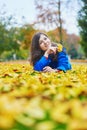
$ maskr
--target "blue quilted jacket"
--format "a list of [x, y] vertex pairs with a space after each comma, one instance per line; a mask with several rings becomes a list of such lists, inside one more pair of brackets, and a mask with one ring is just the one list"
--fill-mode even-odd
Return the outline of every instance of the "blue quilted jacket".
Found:
[[66, 71], [71, 69], [71, 65], [69, 60], [68, 57], [67, 52], [66, 54], [66, 50], [64, 47], [62, 51], [57, 53], [57, 59], [55, 62], [49, 54], [49, 57], [47, 58], [44, 56], [41, 57], [34, 65], [34, 70], [39, 71], [43, 71], [43, 68], [47, 66], [49, 66], [54, 69], [62, 70], [62, 71], [66, 72]]

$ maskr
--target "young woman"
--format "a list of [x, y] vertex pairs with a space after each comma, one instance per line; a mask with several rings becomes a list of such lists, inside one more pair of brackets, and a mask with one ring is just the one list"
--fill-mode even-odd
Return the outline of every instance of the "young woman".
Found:
[[39, 32], [35, 34], [32, 39], [31, 48], [31, 63], [36, 71], [51, 72], [57, 72], [62, 71], [66, 72], [66, 71], [71, 69], [71, 65], [68, 59], [68, 55], [66, 53], [66, 49], [60, 44], [57, 45], [57, 44], [51, 42], [51, 41], [46, 34], [42, 33], [43, 32]]

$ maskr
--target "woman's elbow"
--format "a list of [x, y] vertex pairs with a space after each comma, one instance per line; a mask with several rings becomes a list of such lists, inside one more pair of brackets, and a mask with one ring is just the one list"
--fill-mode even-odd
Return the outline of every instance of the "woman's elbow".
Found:
[[42, 71], [44, 69], [38, 65], [34, 65], [34, 70], [37, 71]]

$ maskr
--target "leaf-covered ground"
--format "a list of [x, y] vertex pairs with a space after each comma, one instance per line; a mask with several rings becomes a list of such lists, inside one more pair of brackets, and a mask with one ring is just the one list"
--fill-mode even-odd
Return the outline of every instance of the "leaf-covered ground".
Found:
[[72, 66], [72, 70], [68, 71], [66, 72], [68, 73], [59, 72], [61, 73], [49, 73], [35, 72], [29, 64], [29, 63], [16, 63], [11, 62], [13, 63], [0, 63], [0, 130], [87, 130], [87, 64], [81, 65], [83, 64], [73, 64]]

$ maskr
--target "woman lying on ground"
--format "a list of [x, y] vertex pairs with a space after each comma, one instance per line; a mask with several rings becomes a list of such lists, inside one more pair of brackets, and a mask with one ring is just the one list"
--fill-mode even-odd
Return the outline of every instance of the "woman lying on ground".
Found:
[[71, 65], [67, 55], [66, 50], [61, 44], [57, 44], [52, 42], [51, 41], [47, 35], [42, 32], [39, 32], [35, 34], [32, 39], [31, 48], [31, 60], [30, 60], [32, 65], [33, 65], [34, 70], [38, 71], [49, 72], [57, 72], [62, 71], [66, 72], [66, 71], [71, 69]]

